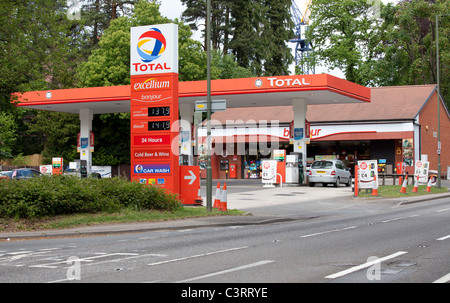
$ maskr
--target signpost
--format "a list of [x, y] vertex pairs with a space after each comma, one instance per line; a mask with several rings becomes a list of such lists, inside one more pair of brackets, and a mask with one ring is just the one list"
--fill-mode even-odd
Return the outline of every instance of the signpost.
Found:
[[180, 198], [183, 204], [188, 205], [197, 205], [199, 199], [200, 181], [200, 171], [198, 166], [180, 166]]
[[174, 24], [162, 24], [136, 27], [131, 28], [130, 58], [131, 88], [130, 116], [131, 128], [131, 179], [144, 184], [154, 184], [166, 189], [173, 193], [178, 194], [180, 185], [179, 174], [178, 145], [178, 123], [174, 123], [179, 118], [178, 91], [178, 26]]
[[[226, 100], [212, 100], [211, 103], [211, 111], [214, 112], [221, 111], [225, 111], [226, 109]], [[201, 100], [197, 101], [195, 101], [195, 111], [198, 112], [207, 112], [208, 108], [208, 104], [207, 101]]]

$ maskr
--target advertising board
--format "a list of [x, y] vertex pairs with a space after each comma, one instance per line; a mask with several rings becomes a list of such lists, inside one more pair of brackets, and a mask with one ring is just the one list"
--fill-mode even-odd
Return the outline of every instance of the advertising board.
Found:
[[262, 159], [262, 183], [266, 185], [263, 186], [274, 186], [273, 184], [277, 183], [277, 162], [279, 161], [273, 160]]
[[358, 161], [358, 168], [359, 166], [358, 175], [358, 187], [361, 188], [378, 188], [378, 171], [377, 160], [361, 160], [363, 161]]
[[419, 177], [418, 182], [422, 184], [427, 184], [428, 180], [429, 162], [430, 161], [418, 160], [420, 161], [415, 161], [414, 174], [415, 178]]

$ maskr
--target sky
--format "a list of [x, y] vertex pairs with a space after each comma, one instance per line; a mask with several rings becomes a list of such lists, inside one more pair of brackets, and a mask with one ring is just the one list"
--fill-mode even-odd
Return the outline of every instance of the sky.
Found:
[[[181, 19], [181, 15], [183, 11], [187, 8], [182, 4], [180, 0], [160, 0], [161, 4], [160, 9], [161, 15], [165, 16], [171, 19], [177, 18]], [[339, 70], [329, 70], [324, 67], [316, 67], [316, 73], [327, 73], [335, 76], [340, 78], [344, 78], [343, 72]], [[295, 0], [300, 10], [303, 10], [304, 5], [308, 2], [305, 0]], [[381, 0], [384, 4], [391, 3], [396, 4], [400, 0]], [[201, 40], [201, 33], [194, 33], [194, 38]], [[375, 3], [379, 0], [366, 0], [371, 3]], [[291, 70], [293, 74], [294, 67], [292, 65]], [[292, 48], [295, 46], [292, 42]]]

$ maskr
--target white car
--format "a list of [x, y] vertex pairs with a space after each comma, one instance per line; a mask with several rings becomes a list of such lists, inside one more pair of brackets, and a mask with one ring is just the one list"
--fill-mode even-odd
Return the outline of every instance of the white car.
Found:
[[315, 160], [311, 166], [308, 174], [309, 180], [309, 184], [312, 188], [317, 183], [321, 183], [325, 186], [328, 184], [334, 184], [335, 187], [339, 187], [340, 184], [346, 184], [346, 186], [351, 186], [352, 182], [351, 174], [348, 168], [344, 165], [342, 161], [338, 160]]

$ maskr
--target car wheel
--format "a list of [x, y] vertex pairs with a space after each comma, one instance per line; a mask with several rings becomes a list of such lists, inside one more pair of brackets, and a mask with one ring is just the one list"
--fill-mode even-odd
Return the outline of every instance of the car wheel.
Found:
[[339, 187], [340, 183], [340, 178], [338, 177], [335, 184], [334, 185], [335, 187]]
[[346, 184], [347, 187], [350, 187], [352, 183], [352, 178], [350, 177], [349, 176], [348, 181]]
[[315, 183], [313, 182], [309, 182], [309, 186], [312, 187], [316, 186], [315, 185]]

